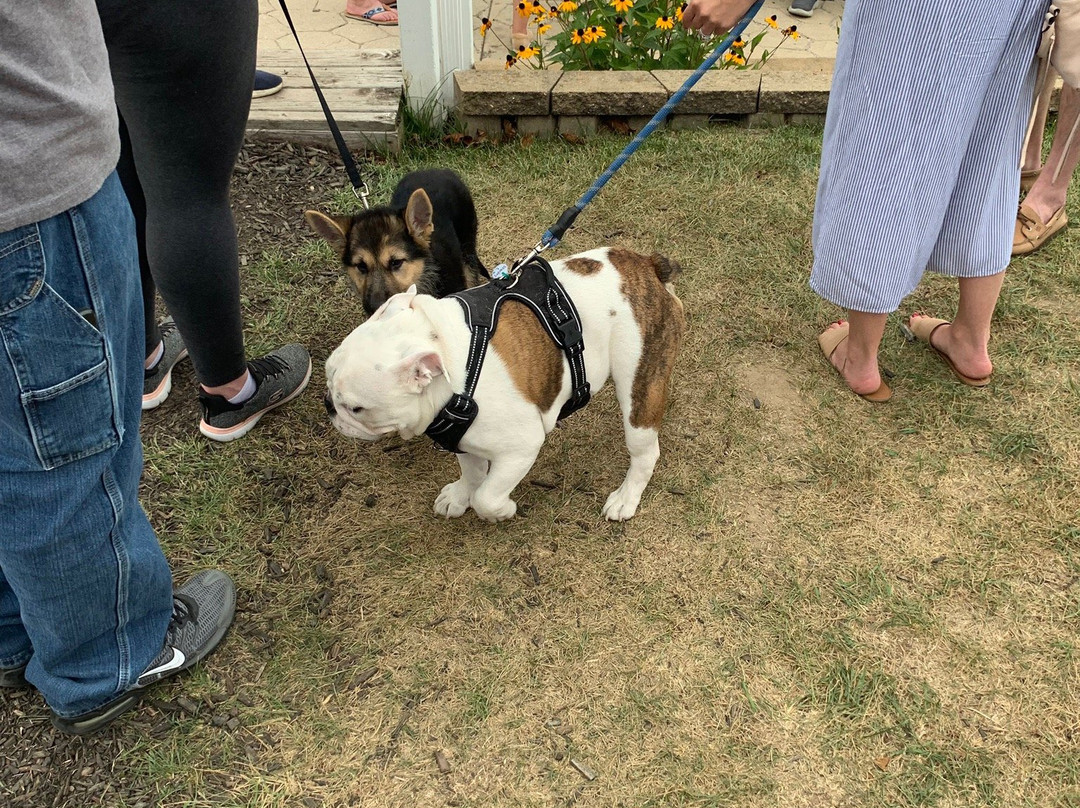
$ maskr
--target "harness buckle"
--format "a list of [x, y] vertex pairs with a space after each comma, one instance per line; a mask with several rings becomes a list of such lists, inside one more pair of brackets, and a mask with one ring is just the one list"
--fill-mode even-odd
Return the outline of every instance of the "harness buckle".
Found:
[[564, 322], [555, 322], [562, 339], [564, 350], [575, 355], [583, 352], [584, 344], [582, 330], [572, 316]]
[[471, 422], [476, 416], [478, 412], [478, 406], [476, 402], [473, 398], [460, 394], [454, 394], [444, 408], [444, 414], [450, 418], [458, 421], [467, 422]]

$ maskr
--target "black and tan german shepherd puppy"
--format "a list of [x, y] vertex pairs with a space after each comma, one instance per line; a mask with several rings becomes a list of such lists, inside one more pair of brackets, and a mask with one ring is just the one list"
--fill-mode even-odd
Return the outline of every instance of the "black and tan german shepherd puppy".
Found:
[[420, 293], [441, 297], [484, 282], [488, 276], [476, 253], [478, 223], [474, 204], [468, 188], [455, 172], [443, 169], [430, 169], [409, 173], [397, 185], [388, 205], [373, 208], [352, 216], [331, 216], [312, 210], [305, 212], [305, 219], [315, 232], [332, 245], [339, 256], [352, 286], [361, 299], [366, 312], [370, 315], [390, 297], [415, 285]]

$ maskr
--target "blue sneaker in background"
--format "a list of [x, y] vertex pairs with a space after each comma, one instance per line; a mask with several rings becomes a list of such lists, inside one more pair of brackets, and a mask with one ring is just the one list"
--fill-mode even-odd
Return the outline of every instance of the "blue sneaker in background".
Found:
[[283, 81], [281, 77], [275, 74], [261, 70], [255, 70], [255, 76], [252, 97], [257, 98], [268, 96], [277, 93], [282, 89]]

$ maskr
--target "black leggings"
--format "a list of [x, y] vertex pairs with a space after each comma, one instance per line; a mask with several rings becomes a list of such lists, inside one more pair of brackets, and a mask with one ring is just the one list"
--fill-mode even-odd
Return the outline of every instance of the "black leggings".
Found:
[[238, 245], [229, 199], [230, 178], [243, 141], [254, 79], [258, 18], [258, 0], [223, 0], [180, 3], [157, 0], [97, 0], [108, 50], [121, 123], [122, 152], [118, 170], [137, 222], [148, 356], [160, 342], [154, 303], [156, 287], [183, 336], [200, 382], [211, 388], [242, 376], [245, 366], [239, 287]]

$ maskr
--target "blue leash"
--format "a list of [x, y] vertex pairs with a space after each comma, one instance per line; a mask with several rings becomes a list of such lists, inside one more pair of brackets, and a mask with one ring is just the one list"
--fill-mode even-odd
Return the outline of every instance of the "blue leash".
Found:
[[515, 268], [522, 266], [541, 252], [558, 244], [565, 233], [573, 224], [578, 215], [645, 140], [667, 117], [673, 109], [708, 70], [712, 68], [730, 46], [742, 33], [762, 7], [764, 0], [757, 0], [754, 4], [718, 46], [658, 111], [574, 205], [563, 212], [556, 223], [546, 231], [540, 241], [527, 256], [516, 263]]

